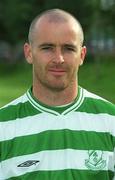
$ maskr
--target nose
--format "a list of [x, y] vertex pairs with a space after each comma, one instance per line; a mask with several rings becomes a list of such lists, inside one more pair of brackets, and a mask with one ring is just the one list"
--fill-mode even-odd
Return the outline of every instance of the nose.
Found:
[[63, 54], [61, 48], [56, 48], [54, 53], [55, 53], [53, 58], [53, 62], [59, 64], [60, 64], [64, 63], [64, 59]]

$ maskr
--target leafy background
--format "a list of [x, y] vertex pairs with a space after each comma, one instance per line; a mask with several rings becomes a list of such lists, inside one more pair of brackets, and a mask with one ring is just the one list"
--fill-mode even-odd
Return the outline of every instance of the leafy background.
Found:
[[8, 1], [10, 0], [5, 0], [0, 2], [0, 106], [2, 106], [24, 93], [32, 84], [32, 71], [31, 66], [26, 63], [23, 54], [23, 42], [27, 41], [29, 25], [34, 17], [44, 10], [52, 8], [60, 8], [68, 11], [74, 15], [79, 20], [83, 27], [85, 35], [85, 43], [88, 49], [88, 52], [86, 60], [84, 64], [81, 68], [79, 72], [79, 84], [85, 88], [115, 103], [115, 44], [115, 25], [114, 21], [115, 17], [115, 0], [90, 0], [92, 1], [86, 0], [55, 0], [16, 0]]

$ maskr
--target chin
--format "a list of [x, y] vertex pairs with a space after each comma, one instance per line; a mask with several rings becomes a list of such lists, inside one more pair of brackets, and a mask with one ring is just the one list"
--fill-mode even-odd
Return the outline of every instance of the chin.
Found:
[[58, 85], [54, 84], [52, 85], [48, 84], [47, 87], [48, 88], [51, 90], [55, 91], [59, 91], [57, 92], [65, 90], [67, 86], [63, 84], [64, 85]]

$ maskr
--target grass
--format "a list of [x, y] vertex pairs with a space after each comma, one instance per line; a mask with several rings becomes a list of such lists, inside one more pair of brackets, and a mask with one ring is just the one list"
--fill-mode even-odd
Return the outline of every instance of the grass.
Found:
[[83, 65], [79, 74], [79, 79], [80, 85], [84, 87], [88, 90], [114, 103], [115, 103], [115, 62], [111, 61], [105, 61], [107, 62], [102, 61], [104, 62], [92, 63], [84, 64], [84, 67]]
[[[18, 65], [18, 68], [15, 64], [15, 66], [7, 67], [5, 67], [0, 74], [0, 107], [6, 104], [7, 103], [23, 94], [30, 86], [32, 81], [31, 74], [31, 70], [30, 66], [24, 65]], [[3, 67], [1, 68], [3, 69]]]
[[[79, 72], [79, 84], [83, 87], [90, 91], [99, 95], [114, 103], [115, 103], [115, 81], [114, 77], [115, 73], [115, 62], [112, 61], [111, 64], [108, 60], [108, 62], [94, 63], [85, 63], [81, 68]], [[31, 67], [30, 66], [26, 64], [22, 64], [22, 65], [7, 66], [0, 67], [0, 107], [23, 94], [31, 85], [32, 83]]]

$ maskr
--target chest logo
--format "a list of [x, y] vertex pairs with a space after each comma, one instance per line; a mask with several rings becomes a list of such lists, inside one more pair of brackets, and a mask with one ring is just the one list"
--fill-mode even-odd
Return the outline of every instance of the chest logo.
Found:
[[103, 156], [103, 151], [95, 150], [89, 150], [88, 152], [88, 156], [89, 158], [85, 160], [85, 165], [88, 169], [93, 170], [101, 170], [105, 168], [106, 166], [106, 161]]
[[35, 165], [40, 162], [37, 160], [29, 160], [27, 161], [22, 163], [17, 166], [18, 167], [29, 167], [33, 165]]

